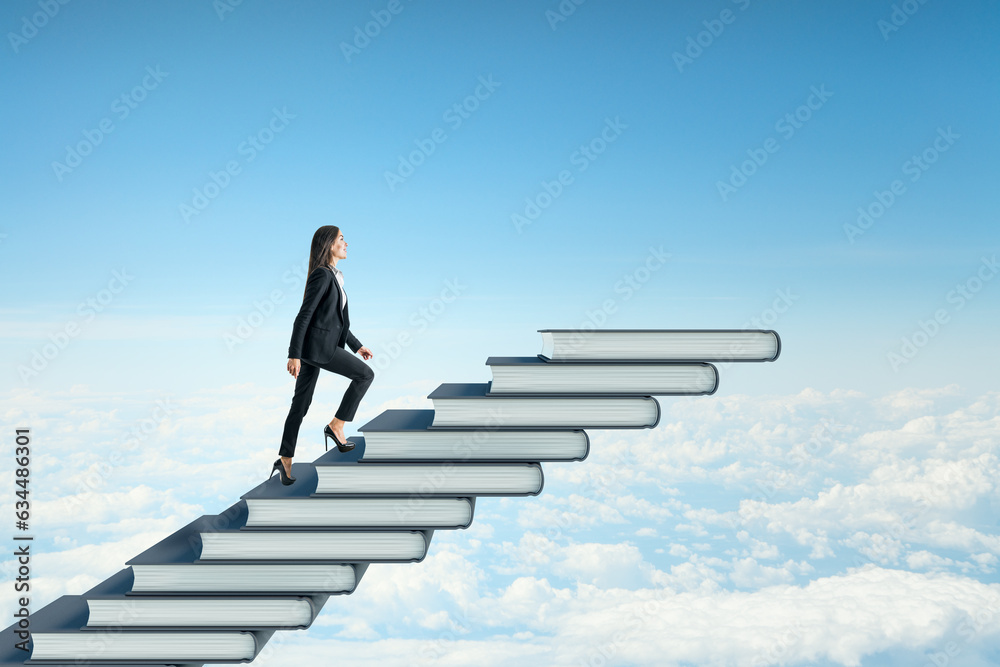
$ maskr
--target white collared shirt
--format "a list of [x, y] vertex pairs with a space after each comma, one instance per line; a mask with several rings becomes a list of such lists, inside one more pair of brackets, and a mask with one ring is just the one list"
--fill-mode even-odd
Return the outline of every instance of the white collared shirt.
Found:
[[346, 292], [344, 290], [344, 281], [342, 272], [334, 265], [330, 264], [329, 267], [334, 272], [341, 295], [341, 310], [342, 312], [347, 302]]

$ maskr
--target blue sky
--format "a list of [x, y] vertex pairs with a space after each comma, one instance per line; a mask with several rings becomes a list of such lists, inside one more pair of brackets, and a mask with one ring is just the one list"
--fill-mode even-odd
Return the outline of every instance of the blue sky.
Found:
[[[996, 155], [1000, 147], [996, 5], [985, 2], [664, 3], [556, 2], [451, 3], [387, 2], [110, 2], [56, 5], [18, 0], [0, 8], [7, 139], [0, 175], [7, 190], [0, 227], [0, 273], [4, 286], [0, 359], [8, 425], [29, 423], [51, 443], [38, 471], [52, 500], [76, 488], [81, 470], [164, 397], [182, 407], [146, 442], [162, 469], [186, 476], [190, 461], [210, 460], [217, 475], [238, 462], [241, 478], [203, 488], [153, 473], [151, 462], [129, 462], [120, 492], [150, 494], [148, 541], [199, 515], [226, 508], [268, 464], [293, 387], [284, 364], [312, 233], [320, 224], [339, 224], [349, 245], [344, 271], [355, 335], [375, 353], [376, 378], [357, 423], [390, 406], [430, 407], [422, 398], [441, 382], [487, 381], [486, 356], [536, 354], [542, 328], [745, 328], [757, 320], [783, 337], [779, 362], [720, 368], [719, 413], [699, 436], [703, 453], [681, 461], [651, 494], [692, 525], [711, 512], [735, 511], [755, 487], [741, 476], [776, 454], [762, 442], [741, 450], [724, 415], [763, 429], [773, 406], [810, 399], [813, 411], [785, 415], [805, 434], [836, 413], [854, 444], [886, 448], [877, 456], [857, 452], [794, 474], [784, 501], [806, 514], [840, 486], [853, 489], [894, 474], [927, 481], [944, 462], [990, 470], [995, 428], [998, 304]], [[885, 527], [862, 524], [843, 534], [774, 542], [784, 573], [740, 579], [738, 557], [723, 554], [766, 538], [730, 521], [716, 557], [731, 564], [722, 591], [782, 584], [803, 592], [824, 577], [850, 577], [851, 557]], [[946, 554], [943, 537], [930, 548], [901, 546], [877, 566], [885, 577], [944, 572], [997, 594], [994, 565], [961, 566], [996, 546]], [[53, 528], [51, 551], [93, 548], [128, 559], [134, 516], [109, 510], [98, 522], [107, 529]], [[954, 523], [996, 540], [996, 487], [987, 481], [974, 501], [960, 500], [915, 545]], [[455, 550], [483, 578], [470, 599], [491, 599], [512, 582], [495, 551], [463, 552], [464, 533], [454, 534]], [[637, 542], [635, 555], [661, 573], [682, 562], [708, 572], [711, 536], [684, 550]], [[419, 624], [387, 629], [372, 618], [367, 629], [334, 641], [430, 641]], [[345, 385], [325, 376], [303, 430], [318, 430]], [[514, 543], [535, 524], [496, 509], [494, 544]], [[586, 527], [586, 544], [621, 545], [626, 538], [604, 524]], [[50, 593], [75, 592], [72, 564], [51, 574]], [[883, 441], [901, 442], [923, 427], [943, 440], [915, 450]], [[955, 414], [976, 414], [983, 430], [940, 429]], [[683, 543], [689, 536], [668, 521], [647, 538]], [[635, 453], [650, 435], [611, 434], [607, 440]], [[865, 650], [898, 658], [901, 645], [873, 639]], [[573, 489], [568, 485], [546, 493], [537, 501], [558, 506]], [[526, 643], [513, 623], [503, 646], [517, 652]], [[663, 441], [680, 448], [686, 440], [661, 421]], [[581, 578], [605, 591], [616, 589], [598, 575]], [[556, 582], [555, 570], [542, 568], [533, 576]], [[401, 603], [385, 591], [383, 611]], [[611, 496], [640, 495], [626, 484]], [[883, 408], [852, 416], [866, 402]], [[853, 664], [831, 651], [830, 664]], [[859, 208], [873, 217], [858, 228]]]
[[[409, 3], [348, 63], [340, 48], [383, 7], [243, 3], [219, 17], [210, 2], [126, 3], [63, 9], [29, 41], [6, 53], [8, 82], [17, 92], [3, 108], [12, 136], [3, 180], [10, 185], [3, 270], [16, 288], [6, 301], [22, 321], [66, 320], [122, 266], [137, 276], [107, 314], [123, 318], [119, 331], [165, 314], [194, 318], [181, 327], [157, 326], [154, 341], [183, 341], [184, 354], [147, 355], [125, 342], [142, 374], [108, 368], [104, 377], [120, 386], [154, 374], [176, 386], [211, 360], [217, 374], [250, 381], [277, 367], [295, 304], [285, 302], [259, 332], [274, 338], [236, 359], [222, 344], [218, 329], [252, 313], [254, 300], [284, 287], [283, 273], [306, 254], [311, 233], [319, 224], [340, 224], [352, 248], [345, 264], [360, 339], [377, 347], [408, 319], [406, 301], [428, 302], [450, 277], [470, 286], [441, 329], [481, 328], [461, 367], [494, 351], [533, 353], [537, 328], [575, 326], [642, 262], [649, 246], [663, 247], [673, 259], [608, 325], [623, 327], [739, 327], [771, 306], [779, 288], [800, 296], [778, 327], [787, 341], [782, 388], [794, 388], [806, 366], [819, 386], [931, 386], [959, 378], [979, 385], [997, 298], [992, 288], [979, 293], [903, 373], [893, 372], [885, 356], [946, 302], [946, 295], [996, 250], [990, 175], [996, 147], [996, 54], [985, 38], [997, 15], [989, 5], [925, 6], [885, 40], [877, 22], [890, 19], [892, 7], [860, 2], [778, 8], [737, 3], [685, 6], [586, 4], [552, 29], [541, 6], [515, 3], [445, 8]], [[510, 219], [566, 169], [575, 179], [537, 219], [519, 231]], [[844, 229], [898, 178], [908, 190], [851, 244]], [[779, 148], [724, 202], [716, 186], [771, 138]], [[446, 139], [392, 192], [384, 176], [439, 128]], [[241, 170], [204, 210], [186, 220], [179, 210], [233, 160]], [[902, 170], [909, 158], [933, 146], [941, 128], [959, 137], [915, 183]], [[53, 166], [107, 118], [114, 128], [72, 172], [57, 174]], [[619, 119], [626, 129], [581, 172], [573, 154], [601, 134], [606, 118]], [[732, 22], [681, 72], [673, 60], [726, 9]], [[500, 83], [456, 129], [444, 114], [476, 91], [481, 76]], [[86, 361], [71, 354], [37, 384], [92, 381]], [[809, 100], [815, 86], [831, 93], [793, 135], [774, 126]], [[247, 138], [267, 129], [276, 108], [295, 116], [249, 161]], [[7, 25], [16, 26], [34, 5], [8, 5]], [[24, 339], [7, 347], [13, 367], [26, 361]], [[123, 119], [120, 95], [145, 96]]]

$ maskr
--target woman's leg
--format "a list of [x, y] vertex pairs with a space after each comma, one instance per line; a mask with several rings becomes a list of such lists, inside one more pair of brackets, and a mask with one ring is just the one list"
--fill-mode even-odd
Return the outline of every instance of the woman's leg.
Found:
[[345, 393], [341, 403], [334, 418], [329, 424], [331, 429], [343, 443], [347, 441], [343, 429], [344, 424], [353, 420], [360, 402], [370, 386], [374, 378], [374, 373], [370, 367], [359, 358], [342, 348], [337, 348], [333, 358], [327, 363], [320, 366], [324, 369], [349, 378], [351, 383]]
[[285, 422], [279, 454], [286, 469], [286, 474], [290, 475], [291, 459], [294, 455], [299, 428], [312, 400], [319, 372], [319, 368], [309, 362], [301, 360], [300, 370], [296, 382], [295, 389], [288, 415]]

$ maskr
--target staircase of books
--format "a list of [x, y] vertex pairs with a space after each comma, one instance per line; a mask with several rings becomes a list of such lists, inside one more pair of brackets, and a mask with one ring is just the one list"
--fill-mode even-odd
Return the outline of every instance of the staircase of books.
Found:
[[355, 450], [343, 454], [334, 448], [311, 463], [294, 463], [295, 484], [283, 487], [276, 476], [257, 486], [220, 514], [200, 517], [131, 560], [124, 569], [82, 595], [65, 595], [2, 631], [0, 665], [174, 665], [182, 667], [253, 661], [275, 631], [308, 629], [330, 596], [354, 593], [370, 563], [420, 562], [426, 556], [434, 531], [467, 528], [472, 522], [477, 496], [536, 496], [543, 488], [542, 462], [583, 461], [591, 445], [585, 429], [655, 428], [661, 415], [655, 396], [714, 394], [719, 382], [715, 362], [776, 360], [781, 342], [773, 330], [542, 330], [543, 353], [535, 357], [489, 357], [493, 381], [479, 384], [443, 384], [430, 394], [434, 410], [388, 410], [359, 428], [364, 437], [354, 437]]

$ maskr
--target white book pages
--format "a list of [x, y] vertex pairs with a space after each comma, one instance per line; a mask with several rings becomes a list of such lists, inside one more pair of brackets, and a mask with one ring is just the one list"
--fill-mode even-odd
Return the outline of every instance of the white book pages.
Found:
[[493, 379], [489, 393], [630, 393], [656, 395], [709, 393], [715, 389], [717, 381], [716, 371], [711, 366], [690, 364], [668, 364], [650, 365], [628, 364], [567, 364], [550, 363], [544, 364], [504, 365], [491, 365]]
[[594, 331], [541, 331], [543, 342], [542, 356], [555, 360], [627, 360], [724, 361], [729, 360], [754, 361], [775, 359], [779, 349], [778, 337], [771, 331], [635, 331], [598, 330]]
[[202, 559], [251, 560], [281, 560], [314, 559], [356, 561], [387, 560], [417, 560], [424, 557], [426, 546], [424, 536], [417, 532], [400, 531], [396, 532], [281, 532], [256, 533], [248, 532], [202, 533]]
[[127, 632], [102, 631], [98, 632], [32, 633], [33, 643], [32, 660], [161, 660], [168, 662], [186, 660], [199, 661], [216, 659], [249, 661], [253, 657], [255, 649], [255, 638], [252, 634], [232, 632], [221, 633], [201, 632], [176, 633], [172, 632]]
[[504, 431], [496, 429], [485, 428], [468, 431], [365, 431], [365, 445], [364, 460], [432, 459], [457, 461], [482, 459], [541, 460], [570, 460], [583, 458], [587, 452], [587, 436], [581, 431]]
[[318, 480], [317, 493], [392, 493], [430, 495], [532, 494], [541, 491], [542, 475], [540, 467], [529, 465], [483, 465], [445, 463], [434, 465], [379, 464], [348, 466], [317, 466]]
[[247, 499], [249, 514], [247, 526], [294, 527], [306, 526], [331, 527], [450, 527], [468, 525], [472, 518], [472, 505], [466, 498], [290, 498], [286, 499]]
[[306, 593], [334, 593], [352, 590], [356, 585], [354, 568], [349, 565], [320, 565], [298, 564], [293, 567], [281, 565], [179, 564], [175, 565], [133, 565], [134, 581], [132, 590], [136, 592], [267, 592], [272, 591]]
[[540, 426], [585, 428], [652, 427], [658, 420], [658, 407], [654, 400], [646, 398], [588, 398], [584, 397], [556, 398], [551, 397], [523, 398], [490, 397], [486, 398], [432, 398], [435, 412], [433, 426], [478, 426], [491, 425], [513, 427], [535, 427]]
[[238, 627], [247, 626], [300, 627], [308, 626], [312, 620], [312, 607], [307, 600], [297, 599], [143, 599], [131, 598], [120, 600], [87, 599], [89, 614], [87, 626], [92, 627], [111, 626], [134, 627], [179, 626]]

